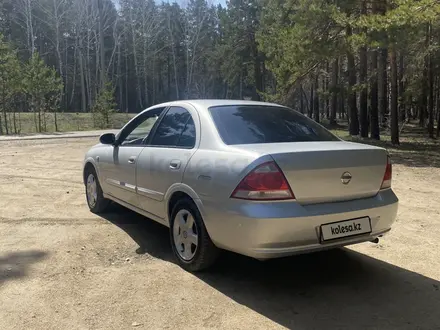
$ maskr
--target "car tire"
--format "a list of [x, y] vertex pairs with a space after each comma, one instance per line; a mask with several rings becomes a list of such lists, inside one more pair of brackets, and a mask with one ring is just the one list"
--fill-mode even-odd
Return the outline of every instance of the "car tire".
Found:
[[94, 168], [90, 166], [90, 168], [86, 170], [85, 177], [85, 186], [86, 198], [90, 211], [96, 214], [103, 213], [108, 210], [111, 201], [105, 198], [104, 198], [102, 189], [100, 185], [98, 177]]
[[[186, 270], [192, 272], [196, 272], [204, 270], [210, 267], [216, 260], [220, 251], [213, 243], [210, 238], [205, 226], [201, 215], [197, 207], [193, 201], [189, 198], [178, 201], [172, 209], [170, 221], [170, 235], [171, 245], [175, 256], [180, 266]], [[179, 238], [186, 240], [195, 233], [197, 237], [192, 237], [191, 252], [185, 255], [184, 251], [188, 252], [186, 241], [183, 243], [179, 244]], [[185, 228], [184, 222], [185, 214], [187, 214], [186, 223], [190, 223], [189, 216], [193, 218], [193, 226], [190, 228]], [[193, 241], [197, 241], [197, 244], [194, 249]], [[180, 227], [180, 236], [179, 231], [176, 227]], [[188, 234], [184, 234], [186, 229]], [[180, 223], [178, 225], [176, 221]]]

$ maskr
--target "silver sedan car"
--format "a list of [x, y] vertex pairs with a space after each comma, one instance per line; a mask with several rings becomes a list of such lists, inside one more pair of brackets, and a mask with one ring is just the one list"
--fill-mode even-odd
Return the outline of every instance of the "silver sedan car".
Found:
[[93, 213], [105, 212], [112, 201], [122, 205], [170, 228], [170, 240], [176, 259], [182, 267], [190, 271], [199, 271], [212, 265], [221, 250], [228, 250], [262, 260], [376, 240], [391, 230], [398, 208], [398, 199], [391, 188], [392, 167], [387, 151], [383, 148], [343, 141], [318, 124], [298, 112], [284, 106], [260, 102], [224, 100], [187, 100], [157, 105], [143, 111], [126, 124], [117, 135], [110, 133], [100, 136], [100, 143], [89, 150], [85, 157], [83, 174], [88, 205]]

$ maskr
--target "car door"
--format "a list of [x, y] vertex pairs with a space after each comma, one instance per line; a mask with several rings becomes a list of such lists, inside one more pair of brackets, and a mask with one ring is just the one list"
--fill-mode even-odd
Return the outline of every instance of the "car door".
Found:
[[152, 136], [149, 140], [148, 145], [143, 149], [138, 158], [137, 167], [137, 183], [140, 208], [147, 212], [164, 219], [166, 218], [165, 212], [164, 197], [171, 185], [182, 182], [183, 174], [189, 160], [195, 151], [199, 140], [200, 123], [198, 115], [195, 109], [175, 106], [169, 108], [158, 124]]
[[145, 146], [150, 131], [164, 108], [159, 109], [155, 109], [142, 113], [136, 117], [125, 126], [117, 137], [116, 143], [107, 153], [106, 157], [102, 157], [100, 164], [100, 171], [106, 186], [105, 193], [115, 198], [122, 201], [137, 207], [138, 205], [138, 200], [136, 192], [136, 163], [139, 155]]

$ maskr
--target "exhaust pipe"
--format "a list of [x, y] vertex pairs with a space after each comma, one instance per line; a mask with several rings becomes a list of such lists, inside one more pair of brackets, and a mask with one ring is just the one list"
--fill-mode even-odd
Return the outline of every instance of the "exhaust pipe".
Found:
[[376, 244], [379, 243], [379, 238], [377, 237], [369, 242], [374, 243]]

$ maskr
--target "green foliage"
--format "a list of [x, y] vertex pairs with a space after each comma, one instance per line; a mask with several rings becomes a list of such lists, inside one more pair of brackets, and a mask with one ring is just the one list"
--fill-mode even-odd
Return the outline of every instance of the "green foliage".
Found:
[[[382, 117], [386, 116], [387, 103], [391, 98], [391, 53], [402, 65], [399, 69], [399, 105], [415, 113], [425, 113], [417, 109], [426, 109], [428, 66], [435, 72], [433, 76], [436, 108], [440, 108], [437, 92], [440, 88], [440, 1], [434, 0], [231, 0], [223, 7], [206, 0], [189, 0], [184, 4], [143, 0], [120, 0], [117, 8], [113, 0], [51, 0], [25, 1], [31, 8], [21, 6], [23, 1], [3, 0], [0, 10], [0, 29], [10, 41], [9, 49], [20, 48], [18, 66], [14, 52], [8, 65], [3, 63], [3, 77], [19, 77], [18, 82], [3, 84], [6, 96], [2, 104], [2, 115], [18, 109], [35, 112], [36, 131], [45, 129], [45, 118], [60, 107], [67, 112], [92, 111], [96, 126], [104, 127], [110, 125], [113, 109], [135, 113], [151, 105], [176, 99], [197, 98], [249, 98], [280, 102], [316, 115], [316, 106], [335, 124], [336, 112], [344, 120], [349, 112], [352, 119], [359, 109], [365, 122], [365, 112], [381, 107]], [[22, 72], [19, 65], [32, 57], [35, 50], [40, 52], [46, 65], [57, 69], [65, 88], [58, 88], [59, 83], [45, 83], [42, 60], [32, 59]], [[103, 81], [110, 81], [112, 85], [101, 90]], [[3, 123], [10, 117], [1, 115]], [[96, 4], [102, 5], [102, 11], [97, 10]], [[53, 69], [47, 76], [56, 76]], [[29, 9], [33, 20], [27, 19]], [[372, 63], [377, 54], [377, 64]]]
[[6, 113], [11, 111], [15, 97], [21, 92], [22, 85], [20, 77], [21, 73], [18, 59], [15, 52], [11, 48], [8, 43], [4, 42], [1, 33], [0, 35], [0, 109], [2, 113], [3, 120], [0, 119], [0, 134], [3, 134], [3, 127], [6, 134], [12, 131], [12, 123], [8, 123], [8, 118]]
[[261, 1], [257, 0], [232, 0], [227, 3], [227, 9], [219, 9], [220, 26], [222, 38], [219, 51], [219, 58], [225, 59], [221, 62], [220, 67], [222, 76], [228, 85], [227, 97], [238, 98], [250, 97], [257, 98], [257, 92], [263, 92], [264, 86], [259, 85], [258, 79], [259, 79], [258, 67], [263, 57], [258, 48], [258, 44], [256, 40], [256, 33], [260, 25]]
[[365, 15], [360, 17], [352, 23], [353, 26], [364, 27], [372, 31], [379, 31], [383, 30], [388, 31], [396, 30], [401, 28], [414, 27], [420, 27], [420, 25], [437, 20], [440, 16], [440, 3], [436, 0], [393, 0], [389, 2], [389, 8], [385, 14], [381, 14]]
[[110, 128], [112, 124], [111, 120], [113, 115], [116, 111], [116, 104], [114, 100], [114, 90], [109, 82], [107, 83], [104, 88], [101, 89], [98, 95], [98, 97], [92, 109], [93, 118], [94, 126], [102, 129], [106, 128]]
[[[0, 134], [13, 132], [20, 133], [20, 123], [17, 123], [17, 118], [16, 113], [18, 107], [28, 109], [34, 113], [34, 119], [36, 131], [40, 132], [45, 130], [46, 124], [46, 114], [49, 112], [57, 112], [61, 93], [63, 86], [60, 78], [55, 70], [47, 66], [37, 53], [33, 54], [29, 61], [23, 65], [19, 60], [15, 52], [9, 44], [4, 41], [0, 34], [0, 108], [2, 112], [2, 118], [0, 118]], [[9, 119], [13, 117], [13, 122]]]
[[[275, 95], [267, 95], [267, 99], [285, 102], [291, 97], [292, 91], [298, 88], [299, 84], [310, 85], [316, 75], [323, 76], [331, 74], [320, 71], [323, 65], [332, 61], [336, 58], [345, 58], [347, 51], [356, 55], [362, 46], [371, 51], [389, 47], [398, 51], [405, 56], [405, 61], [403, 77], [406, 97], [419, 94], [423, 84], [427, 55], [438, 57], [439, 50], [440, 16], [440, 3], [436, 0], [395, 0], [381, 1], [341, 0], [336, 1], [320, 0], [264, 0], [261, 24], [258, 29], [257, 38], [261, 50], [266, 56], [266, 66], [274, 76], [277, 88]], [[348, 90], [346, 68], [341, 73], [339, 91]], [[434, 37], [428, 44], [426, 40], [426, 24], [433, 24]], [[355, 84], [351, 90], [358, 92], [363, 89], [368, 88], [367, 84]], [[374, 70], [368, 72], [367, 82], [375, 74]], [[347, 36], [347, 27], [354, 32]], [[372, 12], [372, 6], [376, 6], [376, 12]], [[365, 9], [361, 9], [364, 3]]]
[[316, 74], [321, 64], [330, 59], [343, 53], [347, 43], [345, 36], [343, 24], [347, 24], [348, 18], [340, 12], [334, 4], [324, 0], [297, 0], [287, 1], [279, 0], [275, 1], [266, 0], [264, 8], [262, 25], [257, 34], [257, 39], [262, 50], [268, 58], [266, 65], [275, 76], [278, 88], [277, 99], [282, 101], [289, 93], [291, 89], [300, 80], [310, 74]]
[[58, 103], [63, 87], [62, 82], [55, 69], [48, 67], [40, 57], [38, 53], [34, 53], [27, 63], [25, 64], [23, 72], [23, 90], [26, 95], [31, 110], [35, 115], [35, 124], [38, 132], [46, 131], [46, 113], [57, 111]]

